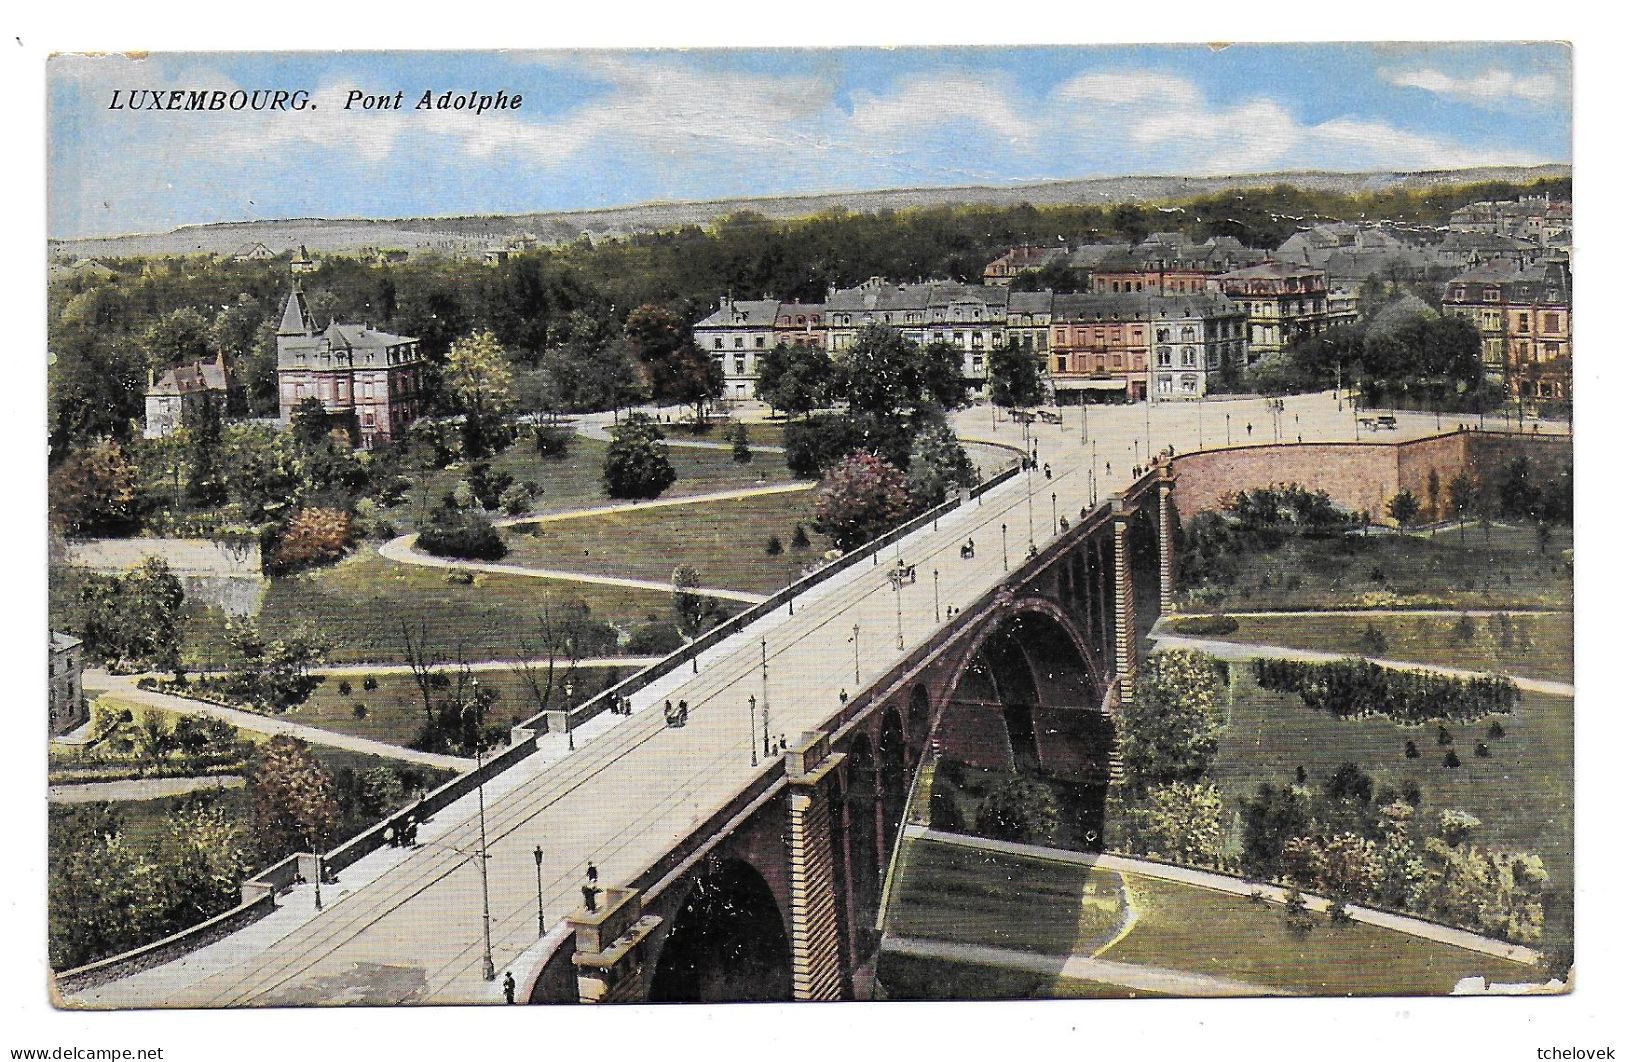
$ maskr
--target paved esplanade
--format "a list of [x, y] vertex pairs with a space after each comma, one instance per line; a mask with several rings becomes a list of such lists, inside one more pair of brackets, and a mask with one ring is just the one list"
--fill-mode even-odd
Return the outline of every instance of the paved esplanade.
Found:
[[[1091, 407], [1088, 444], [1080, 441], [1080, 411], [1068, 409], [1064, 426], [1034, 425], [1033, 437], [1055, 477], [1023, 474], [887, 551], [878, 567], [860, 563], [798, 599], [793, 617], [781, 609], [703, 655], [697, 675], [682, 667], [634, 698], [635, 716], [601, 715], [575, 732], [577, 751], [564, 753], [562, 735], [547, 735], [538, 752], [486, 785], [493, 948], [498, 975], [537, 940], [535, 845], [546, 848], [543, 877], [549, 929], [580, 905], [586, 863], [596, 862], [604, 885], [631, 880], [768, 768], [751, 764], [752, 723], [746, 697], [763, 698], [762, 639], [766, 638], [768, 723], [774, 736], [818, 729], [837, 711], [839, 690], [852, 692], [900, 662], [898, 600], [905, 646], [920, 645], [936, 628], [932, 572], [939, 569], [942, 607], [968, 605], [1004, 577], [1000, 524], [1008, 526], [1009, 566], [1018, 567], [1027, 552], [1029, 521], [1040, 547], [1053, 536], [1051, 492], [1058, 512], [1074, 520], [1088, 500], [1091, 459], [1095, 461], [1099, 499], [1129, 484], [1133, 466], [1170, 443], [1180, 451], [1223, 444], [1226, 411], [1235, 444], [1272, 442], [1274, 422], [1261, 399], [1220, 403], [1152, 406], [1148, 446], [1145, 405]], [[281, 912], [193, 956], [79, 995], [83, 1005], [288, 1005], [345, 1001], [450, 1003], [499, 1000], [498, 989], [483, 979], [476, 797], [471, 794], [438, 813], [414, 852], [381, 849], [346, 870], [339, 885], [324, 886], [325, 911], [310, 917], [306, 886], [297, 887]], [[1281, 439], [1317, 441], [1353, 438], [1354, 415], [1325, 395], [1287, 399]], [[987, 406], [958, 415], [961, 435], [1021, 444], [1021, 426], [1004, 421], [995, 430]], [[895, 593], [885, 575], [893, 554], [918, 567], [919, 581]], [[692, 711], [686, 728], [666, 730], [659, 707], [666, 699], [687, 701]], [[1401, 416], [1401, 431], [1380, 433], [1384, 441], [1433, 433], [1434, 417]], [[977, 542], [974, 559], [961, 559], [958, 549], [968, 536]], [[859, 673], [854, 675], [854, 625]]]

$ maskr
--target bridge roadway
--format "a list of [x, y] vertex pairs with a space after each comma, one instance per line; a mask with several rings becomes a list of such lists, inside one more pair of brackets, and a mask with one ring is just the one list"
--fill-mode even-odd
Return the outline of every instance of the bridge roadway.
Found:
[[[798, 598], [793, 617], [782, 608], [702, 655], [697, 674], [681, 668], [635, 697], [632, 717], [603, 714], [576, 731], [576, 751], [565, 752], [560, 735], [486, 786], [492, 942], [498, 975], [537, 941], [535, 845], [546, 848], [541, 880], [550, 929], [579, 904], [587, 861], [596, 862], [604, 885], [632, 880], [767, 770], [746, 697], [763, 698], [763, 645], [767, 661], [766, 706], [771, 734], [790, 737], [827, 725], [843, 688], [852, 693], [898, 663], [907, 649], [923, 643], [937, 627], [932, 570], [940, 571], [941, 607], [964, 606], [999, 583], [1005, 573], [1000, 524], [1008, 526], [1009, 566], [1018, 567], [1027, 551], [1029, 520], [1040, 547], [1052, 537], [1052, 507], [1075, 520], [1088, 499], [1091, 460], [1097, 469], [1099, 500], [1129, 484], [1135, 459], [1171, 443], [1181, 452], [1196, 448], [1199, 429], [1211, 448], [1228, 411], [1236, 443], [1268, 441], [1274, 422], [1260, 399], [1219, 403], [1153, 405], [1148, 445], [1144, 405], [1091, 407], [1090, 444], [1082, 443], [1079, 411], [1068, 409], [1065, 426], [1035, 425], [1032, 436], [1055, 478], [1022, 474], [887, 550], [876, 567], [861, 563]], [[187, 957], [69, 997], [69, 1005], [206, 1007], [337, 1003], [455, 1003], [500, 1001], [499, 991], [483, 978], [477, 799], [472, 793], [439, 812], [414, 851], [381, 849], [343, 871], [339, 884], [324, 886], [325, 911], [314, 913], [302, 884], [265, 920]], [[1329, 394], [1289, 399], [1283, 420], [1307, 440], [1353, 438], [1352, 413], [1338, 413]], [[1023, 429], [1007, 421], [994, 426], [985, 406], [959, 415], [961, 436], [1020, 443]], [[918, 567], [918, 582], [893, 592], [886, 563], [897, 556]], [[686, 699], [692, 711], [686, 728], [664, 728], [660, 704]], [[1433, 417], [1403, 417], [1398, 439], [1433, 433]], [[977, 542], [973, 560], [958, 556], [968, 536]]]

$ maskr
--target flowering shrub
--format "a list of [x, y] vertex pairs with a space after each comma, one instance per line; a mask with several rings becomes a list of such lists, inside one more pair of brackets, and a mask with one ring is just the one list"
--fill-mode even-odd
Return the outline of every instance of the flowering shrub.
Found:
[[874, 453], [861, 451], [845, 457], [830, 469], [820, 485], [815, 504], [815, 529], [829, 535], [839, 549], [846, 550], [879, 536], [897, 524], [909, 512], [909, 492], [906, 479], [902, 472]]

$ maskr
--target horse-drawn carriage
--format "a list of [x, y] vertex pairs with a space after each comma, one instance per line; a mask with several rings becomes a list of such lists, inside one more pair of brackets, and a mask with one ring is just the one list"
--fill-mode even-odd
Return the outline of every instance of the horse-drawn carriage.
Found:
[[894, 590], [900, 590], [903, 585], [914, 584], [917, 578], [916, 566], [898, 561], [896, 565], [888, 571], [888, 578]]

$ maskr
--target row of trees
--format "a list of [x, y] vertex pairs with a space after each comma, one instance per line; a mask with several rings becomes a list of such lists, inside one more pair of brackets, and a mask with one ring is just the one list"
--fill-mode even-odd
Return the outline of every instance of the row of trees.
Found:
[[1505, 676], [1452, 677], [1433, 672], [1394, 669], [1366, 660], [1353, 659], [1321, 662], [1260, 658], [1253, 662], [1253, 674], [1261, 689], [1298, 694], [1307, 707], [1351, 719], [1380, 715], [1402, 724], [1418, 724], [1431, 721], [1471, 722], [1487, 715], [1513, 713], [1521, 697], [1518, 688]]

